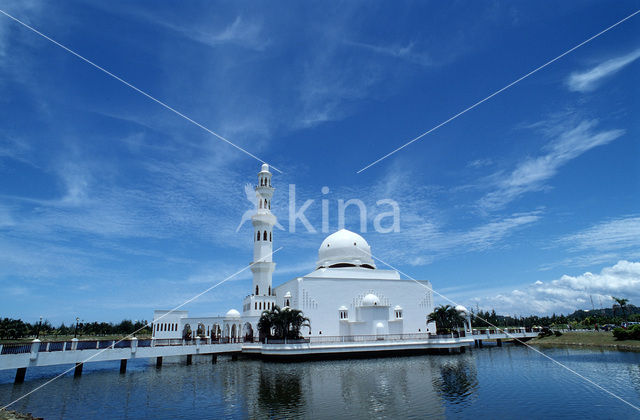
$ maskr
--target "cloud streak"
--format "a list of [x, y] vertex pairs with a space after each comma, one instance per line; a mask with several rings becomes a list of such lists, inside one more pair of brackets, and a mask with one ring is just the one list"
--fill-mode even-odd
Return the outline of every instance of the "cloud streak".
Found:
[[605, 61], [598, 65], [586, 71], [572, 73], [568, 78], [566, 82], [569, 90], [583, 93], [593, 91], [598, 87], [602, 80], [614, 74], [623, 68], [632, 63], [640, 57], [640, 48], [631, 53]]
[[495, 173], [490, 178], [494, 180], [495, 189], [487, 194], [479, 200], [479, 206], [482, 210], [489, 211], [499, 209], [526, 193], [540, 190], [545, 187], [545, 182], [557, 174], [560, 167], [595, 147], [606, 145], [624, 134], [625, 130], [617, 129], [602, 131], [596, 131], [597, 120], [584, 120], [572, 127], [557, 127], [561, 132], [552, 139], [544, 149], [546, 153], [537, 157], [528, 158], [521, 162], [510, 173]]

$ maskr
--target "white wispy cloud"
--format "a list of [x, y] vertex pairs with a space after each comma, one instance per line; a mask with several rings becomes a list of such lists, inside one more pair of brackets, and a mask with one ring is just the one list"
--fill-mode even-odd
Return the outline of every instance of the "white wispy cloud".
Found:
[[377, 45], [360, 42], [351, 41], [347, 41], [346, 44], [351, 46], [356, 47], [379, 54], [403, 60], [423, 66], [430, 66], [434, 64], [433, 60], [427, 53], [416, 50], [414, 41], [404, 45], [397, 44], [393, 45]]
[[[369, 196], [363, 198], [365, 202], [374, 204], [376, 199], [389, 198], [396, 200], [400, 208], [400, 232], [382, 233], [370, 232], [366, 236], [372, 246], [372, 251], [375, 255], [392, 263], [404, 263], [412, 265], [424, 265], [440, 259], [472, 252], [480, 252], [507, 244], [506, 240], [519, 231], [533, 225], [543, 217], [543, 211], [539, 209], [526, 212], [498, 215], [488, 218], [471, 220], [467, 228], [453, 227], [451, 220], [452, 215], [450, 207], [443, 208], [441, 204], [443, 191], [436, 186], [424, 185], [412, 171], [403, 169], [401, 163], [393, 166], [369, 192]], [[371, 220], [379, 213], [389, 211], [388, 207], [378, 208], [374, 205], [369, 205]], [[407, 247], [397, 247], [398, 243], [412, 244]]]
[[558, 242], [562, 244], [569, 245], [572, 250], [577, 251], [593, 250], [604, 251], [617, 250], [627, 248], [633, 248], [640, 249], [640, 216], [633, 215], [609, 220], [594, 225], [580, 232], [560, 238]]
[[490, 180], [496, 188], [480, 199], [479, 207], [484, 210], [492, 210], [499, 209], [525, 193], [544, 189], [546, 181], [556, 175], [560, 167], [584, 153], [596, 147], [607, 144], [623, 135], [626, 130], [618, 129], [596, 131], [597, 121], [593, 120], [584, 120], [575, 125], [558, 127], [549, 131], [561, 130], [560, 134], [556, 135], [544, 148], [545, 153], [537, 157], [528, 158], [517, 165], [515, 169], [505, 174], [501, 172], [493, 174]]
[[584, 92], [592, 91], [597, 88], [600, 82], [605, 78], [614, 74], [640, 57], [640, 48], [627, 54], [605, 61], [590, 69], [582, 72], [575, 72], [570, 75], [567, 80], [567, 86], [571, 91]]
[[477, 305], [483, 308], [495, 308], [498, 313], [524, 315], [535, 314], [570, 313], [577, 309], [592, 309], [591, 302], [592, 298], [596, 309], [601, 303], [605, 308], [612, 304], [611, 296], [620, 296], [628, 298], [633, 303], [638, 304], [640, 300], [640, 262], [633, 262], [622, 260], [613, 265], [602, 269], [600, 273], [586, 272], [578, 276], [564, 275], [558, 279], [546, 282], [540, 281], [509, 291], [469, 299], [473, 306]]
[[561, 260], [542, 265], [541, 270], [546, 270], [560, 266], [574, 266], [585, 267], [608, 263], [622, 259], [633, 259], [640, 258], [640, 216], [634, 215], [629, 215], [602, 221], [580, 231], [562, 236], [551, 243], [553, 248], [564, 248], [567, 252], [567, 256]]

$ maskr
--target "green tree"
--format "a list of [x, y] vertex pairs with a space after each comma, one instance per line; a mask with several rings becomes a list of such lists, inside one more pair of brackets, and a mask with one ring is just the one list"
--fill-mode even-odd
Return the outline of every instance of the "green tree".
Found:
[[271, 310], [262, 312], [261, 316], [258, 323], [258, 331], [261, 339], [270, 338], [285, 339], [283, 338], [296, 339], [301, 337], [300, 332], [303, 327], [310, 327], [310, 320], [303, 315], [302, 311], [295, 309], [291, 309], [287, 307], [282, 309], [276, 305]]
[[449, 305], [441, 305], [435, 309], [430, 315], [429, 313], [428, 322], [435, 321], [438, 334], [447, 334], [457, 327], [462, 326], [464, 322], [463, 316], [453, 307]]
[[[617, 298], [613, 296], [611, 296], [614, 301], [619, 305], [622, 311], [625, 322], [627, 319], [627, 312], [626, 310], [629, 300], [625, 298]], [[614, 314], [615, 317], [615, 304], [613, 308]]]

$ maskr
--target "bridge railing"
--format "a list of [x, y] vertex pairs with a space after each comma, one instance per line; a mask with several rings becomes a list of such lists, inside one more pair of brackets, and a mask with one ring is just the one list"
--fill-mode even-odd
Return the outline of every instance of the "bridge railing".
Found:
[[300, 339], [269, 339], [265, 340], [265, 344], [294, 344], [315, 343], [319, 344], [326, 343], [343, 343], [366, 342], [391, 341], [423, 340], [438, 339], [447, 339], [465, 337], [465, 331], [447, 334], [414, 333], [404, 334], [356, 335], [342, 336], [316, 336]]
[[31, 343], [16, 343], [14, 344], [6, 344], [2, 345], [2, 348], [0, 354], [13, 354], [30, 353], [32, 345]]

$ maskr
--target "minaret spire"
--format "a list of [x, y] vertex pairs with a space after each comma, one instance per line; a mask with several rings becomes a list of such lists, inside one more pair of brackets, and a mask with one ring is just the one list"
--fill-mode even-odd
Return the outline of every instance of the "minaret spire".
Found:
[[244, 311], [246, 315], [259, 315], [264, 310], [271, 309], [275, 303], [272, 287], [272, 274], [275, 268], [275, 264], [272, 260], [273, 244], [273, 227], [276, 223], [276, 218], [271, 212], [271, 202], [274, 190], [271, 184], [271, 173], [267, 164], [263, 164], [258, 175], [258, 183], [255, 188], [257, 204], [255, 213], [252, 217], [252, 223], [254, 228], [253, 237], [254, 246], [252, 271], [253, 275], [253, 283], [251, 293], [245, 300]]

